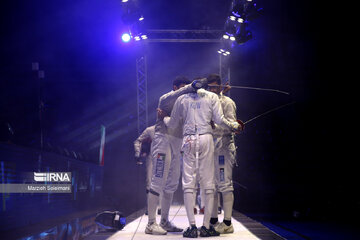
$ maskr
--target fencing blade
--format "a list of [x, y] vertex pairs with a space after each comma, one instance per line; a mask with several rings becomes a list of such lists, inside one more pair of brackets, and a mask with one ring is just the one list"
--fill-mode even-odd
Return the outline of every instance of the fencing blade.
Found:
[[208, 86], [213, 87], [224, 87], [224, 88], [228, 87], [236, 89], [244, 89], [253, 90], [264, 91], [275, 92], [287, 95], [291, 95], [289, 94], [291, 93], [280, 90], [267, 88], [252, 87], [244, 86], [227, 85], [213, 85], [209, 84]]
[[263, 116], [278, 110], [291, 105], [297, 102], [294, 102], [296, 101], [285, 104], [282, 105], [271, 109], [256, 116], [244, 122], [245, 125]]

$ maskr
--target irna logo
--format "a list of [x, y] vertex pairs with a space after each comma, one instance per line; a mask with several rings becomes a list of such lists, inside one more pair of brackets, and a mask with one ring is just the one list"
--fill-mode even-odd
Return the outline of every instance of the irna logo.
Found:
[[71, 182], [71, 172], [43, 172], [45, 173], [38, 172], [34, 172], [34, 180], [37, 182]]

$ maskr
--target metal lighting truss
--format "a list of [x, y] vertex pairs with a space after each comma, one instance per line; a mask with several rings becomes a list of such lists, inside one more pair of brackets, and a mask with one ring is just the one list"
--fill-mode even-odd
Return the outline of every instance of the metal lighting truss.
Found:
[[[220, 43], [222, 39], [223, 30], [189, 30], [167, 29], [153, 29], [151, 30], [147, 30], [147, 39], [138, 42], [153, 43], [169, 42], [176, 43]], [[137, 83], [137, 97], [138, 129], [138, 133], [141, 134], [144, 129], [148, 126], [147, 87], [147, 63], [145, 53], [144, 55], [136, 59]], [[221, 77], [223, 82], [230, 82], [230, 69], [228, 63], [228, 56], [224, 56], [220, 53], [219, 62], [219, 74]]]
[[137, 83], [137, 106], [138, 124], [137, 129], [138, 127], [138, 134], [140, 135], [144, 129], [148, 126], [148, 116], [147, 89], [147, 65], [146, 56], [141, 56], [136, 59]]

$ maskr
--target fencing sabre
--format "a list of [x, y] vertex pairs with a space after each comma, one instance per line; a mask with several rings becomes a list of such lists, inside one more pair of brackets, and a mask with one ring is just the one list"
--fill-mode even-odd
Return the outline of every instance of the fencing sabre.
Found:
[[209, 87], [224, 87], [224, 88], [228, 87], [238, 89], [247, 89], [251, 90], [266, 91], [281, 93], [283, 94], [290, 95], [290, 93], [283, 91], [275, 89], [263, 88], [253, 87], [241, 86], [225, 85], [216, 85], [208, 84]]
[[275, 111], [288, 106], [292, 105], [292, 104], [296, 103], [295, 101], [293, 102], [287, 103], [277, 107], [271, 109], [256, 116], [244, 122], [244, 125], [249, 123], [258, 118], [268, 114]]

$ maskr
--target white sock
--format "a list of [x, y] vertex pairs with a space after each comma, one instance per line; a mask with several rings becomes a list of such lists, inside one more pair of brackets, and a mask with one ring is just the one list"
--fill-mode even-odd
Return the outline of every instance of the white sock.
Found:
[[232, 191], [228, 192], [224, 192], [222, 193], [223, 199], [223, 204], [224, 216], [224, 220], [231, 220], [232, 214], [233, 205], [234, 201], [234, 195]]
[[162, 197], [163, 199], [162, 194], [163, 193], [160, 193], [159, 198], [158, 208], [161, 209], [161, 203], [162, 205], [161, 201], [162, 203]]
[[194, 204], [193, 206], [194, 200], [194, 194], [193, 190], [189, 190], [185, 189], [184, 192], [184, 203], [187, 214], [188, 219], [189, 221], [189, 225], [196, 225], [194, 213], [194, 208], [193, 210]]
[[149, 192], [147, 201], [148, 207], [148, 223], [151, 224], [155, 222], [156, 222], [156, 209], [158, 204], [159, 198], [160, 197], [156, 195], [150, 192]]
[[171, 205], [173, 198], [173, 193], [170, 193], [164, 192], [160, 195], [162, 196], [161, 203], [161, 223], [166, 223], [168, 221], [170, 205]]
[[[208, 229], [209, 229], [211, 214], [212, 216], [212, 210], [214, 206], [214, 190], [212, 190], [206, 189], [205, 192], [205, 204], [204, 202], [205, 208], [203, 222], [203, 226], [204, 226]], [[216, 205], [217, 207], [217, 204]]]

